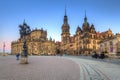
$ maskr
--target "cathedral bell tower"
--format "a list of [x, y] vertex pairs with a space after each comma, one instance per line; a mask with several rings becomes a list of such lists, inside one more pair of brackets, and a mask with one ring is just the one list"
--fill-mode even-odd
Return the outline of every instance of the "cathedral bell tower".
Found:
[[62, 27], [60, 28], [62, 29], [61, 40], [62, 44], [66, 44], [70, 42], [70, 34], [69, 30], [70, 28], [68, 23], [68, 19], [66, 13], [66, 7], [65, 9], [65, 13]]

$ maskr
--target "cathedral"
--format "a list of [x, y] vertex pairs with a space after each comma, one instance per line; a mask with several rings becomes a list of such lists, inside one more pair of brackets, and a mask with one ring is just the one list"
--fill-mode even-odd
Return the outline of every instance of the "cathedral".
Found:
[[[46, 31], [41, 28], [42, 29], [35, 29], [29, 32], [31, 33], [27, 34], [26, 39], [26, 43], [29, 56], [30, 55], [55, 55], [56, 51], [56, 45], [54, 40], [52, 40], [51, 36], [49, 40], [48, 41], [47, 35], [47, 31]], [[20, 38], [16, 41], [13, 41], [11, 44], [11, 53], [13, 54], [22, 53], [23, 47], [24, 38], [22, 34], [20, 34]], [[25, 21], [24, 21], [22, 25], [20, 26], [28, 26]]]

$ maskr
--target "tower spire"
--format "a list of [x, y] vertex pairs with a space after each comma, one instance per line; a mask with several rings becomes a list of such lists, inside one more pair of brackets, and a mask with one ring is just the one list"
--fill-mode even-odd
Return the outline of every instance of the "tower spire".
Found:
[[86, 9], [85, 11], [85, 19], [86, 17]]
[[65, 6], [65, 10], [64, 21], [64, 25], [68, 25], [68, 21], [66, 13], [66, 4]]
[[24, 18], [24, 22], [25, 24], [25, 20]]
[[66, 4], [65, 6], [65, 17], [66, 15]]
[[25, 24], [25, 20], [24, 18], [23, 24]]
[[87, 22], [86, 11], [85, 9], [85, 15], [84, 22], [86, 23]]

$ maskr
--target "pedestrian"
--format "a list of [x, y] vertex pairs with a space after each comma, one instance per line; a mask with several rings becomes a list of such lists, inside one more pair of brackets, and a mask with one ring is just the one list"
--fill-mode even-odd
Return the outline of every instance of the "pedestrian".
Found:
[[19, 60], [20, 53], [19, 55], [19, 53], [17, 54], [16, 55], [17, 60]]

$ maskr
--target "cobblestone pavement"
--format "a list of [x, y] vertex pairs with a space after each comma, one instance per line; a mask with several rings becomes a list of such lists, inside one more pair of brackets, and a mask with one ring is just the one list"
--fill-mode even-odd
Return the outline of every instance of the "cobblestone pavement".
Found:
[[78, 57], [72, 56], [68, 56], [64, 58], [67, 58], [74, 61], [78, 64], [79, 64], [80, 70], [80, 80], [120, 80], [120, 60], [116, 59], [96, 59], [89, 57], [83, 57], [85, 56], [80, 57], [76, 56]]
[[4, 56], [6, 57], [0, 56], [0, 80], [120, 80], [120, 59], [95, 59], [90, 57], [82, 56], [61, 56], [63, 57], [55, 56], [30, 56], [29, 59], [29, 64], [19, 64], [19, 61], [17, 61], [15, 56]]
[[4, 56], [6, 57], [0, 56], [0, 80], [79, 80], [80, 78], [80, 70], [79, 65], [72, 61], [73, 60], [64, 59], [63, 57], [49, 56], [30, 56], [29, 59], [29, 64], [20, 64], [20, 61], [17, 61], [15, 56]]

